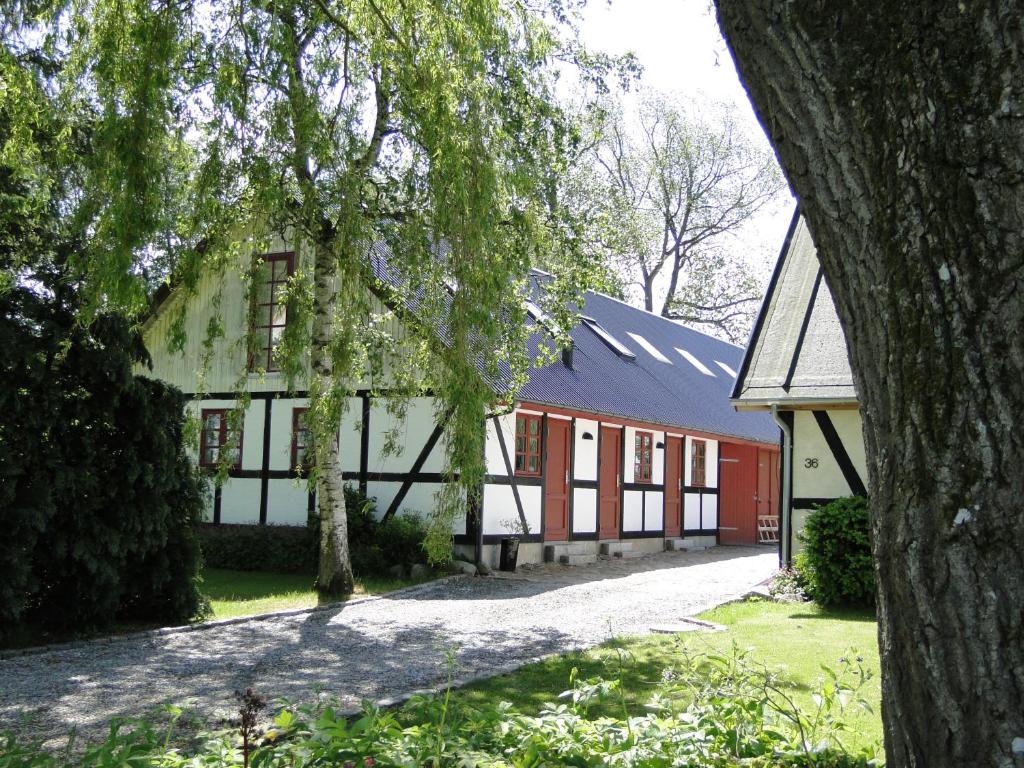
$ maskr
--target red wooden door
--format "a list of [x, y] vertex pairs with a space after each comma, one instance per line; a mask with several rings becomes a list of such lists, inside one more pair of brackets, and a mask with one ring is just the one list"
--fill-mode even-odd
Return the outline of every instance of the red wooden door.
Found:
[[620, 429], [611, 427], [602, 427], [600, 435], [599, 516], [599, 539], [618, 539], [620, 531], [620, 505], [621, 433]]
[[664, 497], [665, 501], [664, 520], [665, 537], [675, 537], [681, 534], [682, 439], [677, 437], [667, 437], [665, 443], [666, 447], [665, 486]]
[[757, 542], [756, 516], [757, 512], [758, 450], [750, 446], [742, 446], [722, 442], [720, 446], [719, 481], [719, 541], [724, 544], [752, 544]]
[[544, 490], [545, 497], [544, 518], [544, 539], [548, 541], [566, 540], [568, 536], [569, 462], [569, 444], [570, 422], [566, 420], [547, 418], [547, 429]]

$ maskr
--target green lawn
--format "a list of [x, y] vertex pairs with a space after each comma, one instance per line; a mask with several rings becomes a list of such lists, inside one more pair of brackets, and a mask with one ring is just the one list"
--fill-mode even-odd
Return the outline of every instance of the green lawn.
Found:
[[[202, 591], [209, 597], [213, 611], [212, 620], [223, 619], [293, 609], [314, 607], [318, 605], [318, 596], [313, 587], [313, 577], [304, 575], [241, 571], [204, 567]], [[436, 578], [432, 576], [417, 581], [382, 578], [358, 578], [354, 598], [385, 593], [407, 586]]]
[[[872, 704], [871, 714], [851, 706], [846, 715], [852, 731], [845, 739], [850, 747], [881, 745], [879, 665], [875, 618], [870, 613], [825, 611], [811, 604], [781, 604], [761, 601], [725, 605], [700, 617], [727, 626], [729, 631], [716, 633], [689, 633], [675, 636], [657, 635], [610, 642], [592, 651], [561, 656], [522, 668], [517, 672], [477, 683], [459, 692], [467, 701], [483, 705], [506, 699], [521, 711], [532, 714], [567, 688], [570, 671], [576, 666], [581, 678], [600, 676], [613, 680], [621, 675], [628, 708], [640, 713], [653, 685], [678, 651], [677, 642], [694, 651], [731, 652], [733, 642], [741, 649], [750, 649], [751, 657], [777, 672], [793, 686], [792, 695], [800, 707], [812, 707], [812, 695], [820, 688], [821, 664], [837, 668], [837, 661], [852, 649], [874, 675], [861, 694]], [[622, 704], [616, 700], [603, 714], [622, 716]]]

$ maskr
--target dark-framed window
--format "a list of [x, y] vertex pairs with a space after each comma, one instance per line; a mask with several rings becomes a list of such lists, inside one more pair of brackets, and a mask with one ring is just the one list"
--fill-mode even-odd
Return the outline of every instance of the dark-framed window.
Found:
[[706, 484], [706, 441], [693, 439], [691, 445], [691, 485], [703, 488]]
[[280, 341], [286, 327], [288, 313], [284, 301], [288, 280], [294, 271], [294, 253], [261, 254], [256, 258], [261, 262], [255, 274], [257, 282], [253, 292], [252, 323], [252, 334], [254, 341], [253, 353], [250, 360], [249, 370], [262, 369], [269, 372], [278, 370], [273, 358], [273, 350]]
[[516, 475], [537, 476], [541, 475], [542, 431], [542, 424], [540, 415], [522, 414], [516, 415], [515, 471]]
[[638, 430], [635, 434], [634, 482], [648, 483], [652, 482], [653, 450], [653, 433]]
[[295, 471], [302, 470], [307, 471], [313, 467], [315, 459], [312, 442], [312, 432], [306, 421], [306, 416], [309, 409], [305, 407], [293, 408], [292, 421], [291, 460], [291, 468]]
[[200, 466], [215, 468], [219, 466], [222, 454], [226, 454], [228, 460], [235, 469], [240, 468], [242, 459], [242, 428], [240, 424], [237, 429], [232, 429], [229, 409], [203, 409], [201, 413], [202, 424], [200, 438]]

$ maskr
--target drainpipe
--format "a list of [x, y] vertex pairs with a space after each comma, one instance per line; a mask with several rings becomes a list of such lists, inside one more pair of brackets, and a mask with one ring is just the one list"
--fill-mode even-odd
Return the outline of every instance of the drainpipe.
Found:
[[772, 404], [770, 409], [772, 417], [783, 433], [782, 459], [781, 475], [780, 534], [780, 567], [791, 563], [791, 509], [792, 445], [792, 433], [788, 425], [779, 415], [778, 404]]

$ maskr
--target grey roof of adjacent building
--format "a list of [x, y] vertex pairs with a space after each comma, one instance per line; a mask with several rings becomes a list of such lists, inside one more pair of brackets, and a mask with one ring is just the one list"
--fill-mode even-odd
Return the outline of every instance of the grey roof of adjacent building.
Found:
[[774, 403], [781, 405], [851, 403], [857, 400], [845, 339], [828, 285], [824, 279], [815, 246], [805, 222], [797, 210], [792, 223], [759, 313], [732, 394], [732, 402], [738, 408], [766, 407]]

